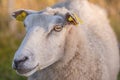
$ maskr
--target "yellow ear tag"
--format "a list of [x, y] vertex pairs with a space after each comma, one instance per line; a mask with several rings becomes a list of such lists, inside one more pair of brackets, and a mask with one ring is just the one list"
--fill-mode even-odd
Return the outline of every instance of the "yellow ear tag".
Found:
[[27, 13], [23, 11], [24, 12], [22, 12], [18, 15], [16, 16], [16, 20], [20, 21], [24, 21], [25, 17], [26, 19]]
[[74, 12], [74, 15], [77, 21], [81, 24], [83, 24], [83, 22]]
[[78, 25], [79, 23], [82, 24], [84, 22], [75, 14], [67, 14], [68, 18], [67, 17], [67, 21], [75, 25]]
[[69, 20], [70, 22], [74, 20], [73, 19], [71, 16], [68, 18], [68, 22]]
[[74, 16], [69, 15], [68, 20], [68, 22], [73, 23], [71, 24], [77, 25], [78, 24], [73, 17]]

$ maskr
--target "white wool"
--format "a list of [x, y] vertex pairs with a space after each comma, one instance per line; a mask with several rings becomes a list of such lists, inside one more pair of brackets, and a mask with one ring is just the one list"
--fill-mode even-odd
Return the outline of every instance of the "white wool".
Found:
[[[65, 8], [69, 9], [71, 11], [76, 12], [83, 21], [84, 24], [80, 26], [78, 27], [80, 28], [72, 28], [69, 35], [67, 37], [66, 41], [65, 54], [66, 54], [62, 59], [64, 60], [61, 60], [55, 64], [41, 71], [36, 72], [34, 75], [29, 78], [29, 80], [34, 80], [32, 79], [39, 80], [92, 80], [115, 80], [117, 79], [117, 75], [119, 71], [119, 53], [117, 41], [113, 31], [112, 31], [108, 21], [107, 16], [105, 10], [104, 10], [97, 6], [91, 3], [90, 3], [86, 0], [75, 0], [77, 1], [71, 0], [71, 2], [68, 1], [68, 2], [58, 4], [52, 7], [57, 9], [48, 9], [48, 13], [49, 11], [50, 13], [55, 11], [62, 12], [62, 7], [63, 9]], [[59, 11], [59, 7], [61, 8]]]

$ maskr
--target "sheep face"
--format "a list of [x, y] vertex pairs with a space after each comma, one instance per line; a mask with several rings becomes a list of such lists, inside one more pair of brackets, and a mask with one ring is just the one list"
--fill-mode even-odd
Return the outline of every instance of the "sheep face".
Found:
[[[59, 15], [50, 13], [46, 11], [46, 12], [39, 13], [35, 13], [31, 14], [28, 15], [28, 13], [22, 14], [22, 16], [27, 15], [27, 17], [23, 20], [26, 30], [26, 35], [22, 43], [17, 51], [16, 51], [13, 62], [13, 68], [21, 75], [25, 76], [29, 76], [36, 72], [37, 71], [45, 68], [49, 66], [57, 61], [61, 59], [64, 54], [64, 50], [65, 38], [70, 27], [68, 27], [66, 23], [67, 23], [65, 16], [66, 14], [62, 15], [64, 14]], [[22, 20], [21, 17], [20, 20]], [[75, 23], [75, 18], [74, 21]]]

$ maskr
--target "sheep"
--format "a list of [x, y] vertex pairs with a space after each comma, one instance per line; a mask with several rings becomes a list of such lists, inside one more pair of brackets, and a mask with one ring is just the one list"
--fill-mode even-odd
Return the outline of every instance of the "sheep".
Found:
[[[110, 27], [110, 26], [105, 13], [102, 9], [90, 3], [86, 0], [74, 0], [74, 2], [71, 0], [72, 1], [67, 1], [63, 3], [58, 4], [49, 8], [43, 10], [39, 12], [35, 11], [25, 10], [19, 10], [13, 13], [13, 17], [20, 21], [23, 21], [24, 24], [26, 29], [26, 35], [22, 43], [19, 48], [16, 52], [13, 61], [13, 67], [17, 72], [20, 75], [28, 77], [28, 80], [116, 80], [119, 69], [119, 50], [118, 45], [115, 34], [114, 33]], [[82, 21], [82, 22], [78, 19], [79, 17]]]

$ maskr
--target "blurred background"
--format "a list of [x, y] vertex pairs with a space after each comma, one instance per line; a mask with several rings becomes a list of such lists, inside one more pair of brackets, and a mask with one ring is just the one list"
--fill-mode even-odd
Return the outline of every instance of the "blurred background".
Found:
[[[46, 7], [46, 6], [50, 6], [59, 1], [57, 0], [0, 0], [0, 80], [27, 80], [25, 79], [27, 78], [18, 76], [12, 68], [11, 66], [12, 64], [12, 60], [15, 52], [20, 44], [22, 40], [25, 35], [25, 30], [22, 23], [20, 22], [18, 22], [10, 17], [10, 13], [18, 9], [24, 8], [25, 9], [41, 10], [42, 9]], [[91, 0], [89, 1], [99, 5], [104, 8], [105, 8], [108, 13], [108, 17], [110, 21], [110, 23], [117, 36], [119, 42], [120, 40], [120, 0]], [[120, 78], [118, 79], [119, 80], [120, 80]]]

